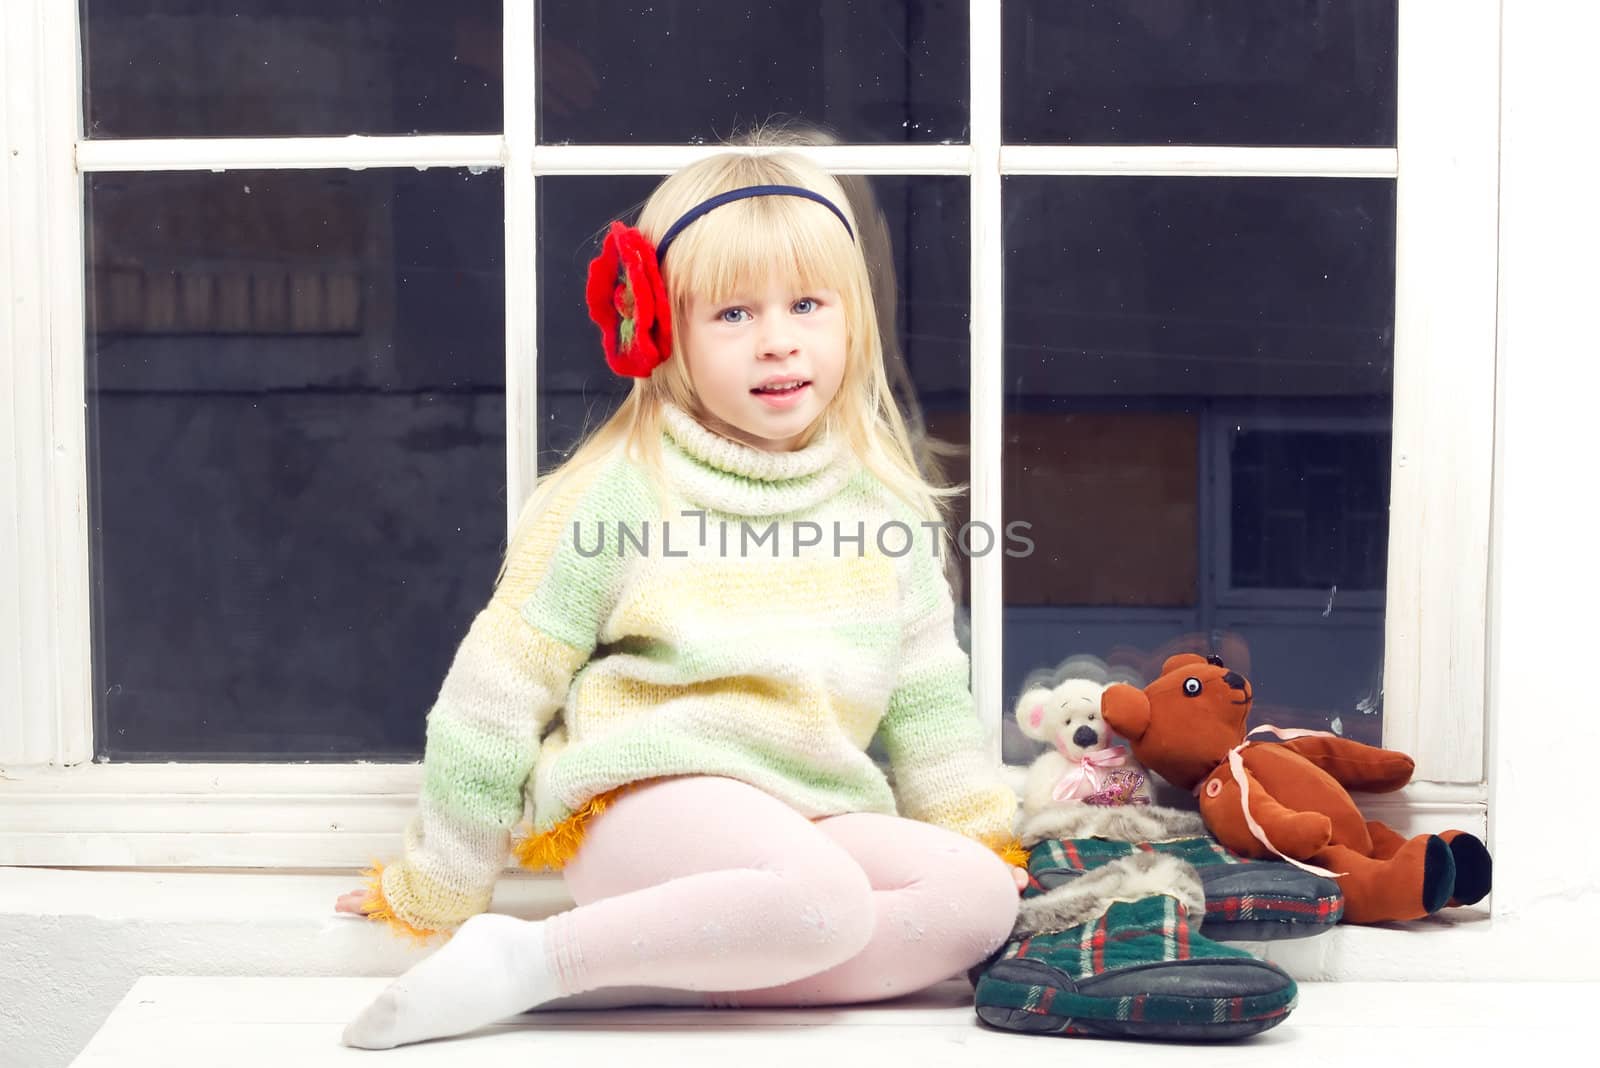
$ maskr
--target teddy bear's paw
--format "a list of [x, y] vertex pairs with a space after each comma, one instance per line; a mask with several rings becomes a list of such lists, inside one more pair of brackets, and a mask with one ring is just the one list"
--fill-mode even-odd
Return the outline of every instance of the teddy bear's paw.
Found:
[[1492, 884], [1492, 859], [1483, 842], [1469, 833], [1458, 831], [1446, 831], [1441, 836], [1448, 844], [1455, 864], [1455, 877], [1452, 895], [1447, 903], [1447, 907], [1470, 905], [1482, 900], [1490, 891]]
[[1291, 814], [1269, 832], [1272, 843], [1286, 855], [1298, 858], [1309, 858], [1324, 849], [1331, 841], [1333, 829], [1331, 820], [1323, 814], [1314, 812], [1296, 812]]

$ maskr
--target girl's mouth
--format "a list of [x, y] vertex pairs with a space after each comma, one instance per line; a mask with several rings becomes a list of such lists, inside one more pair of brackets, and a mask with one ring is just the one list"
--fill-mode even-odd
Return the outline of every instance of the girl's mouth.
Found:
[[759, 388], [751, 390], [751, 394], [755, 396], [770, 407], [779, 408], [786, 408], [795, 405], [810, 386], [810, 382], [803, 382], [796, 386], [773, 389], [763, 389]]

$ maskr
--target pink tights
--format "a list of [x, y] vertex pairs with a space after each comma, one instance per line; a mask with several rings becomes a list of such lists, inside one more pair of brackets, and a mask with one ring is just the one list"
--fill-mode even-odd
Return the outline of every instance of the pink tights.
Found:
[[691, 776], [658, 780], [624, 793], [588, 824], [582, 848], [564, 870], [566, 885], [578, 907], [550, 918], [545, 941], [550, 960], [570, 995], [605, 987], [642, 986], [707, 992], [704, 1004], [731, 1007], [843, 1004], [893, 998], [962, 974], [1003, 944], [1015, 920], [1019, 897], [1006, 863], [982, 845], [928, 823], [876, 814], [849, 814], [810, 820], [754, 786], [723, 777]]

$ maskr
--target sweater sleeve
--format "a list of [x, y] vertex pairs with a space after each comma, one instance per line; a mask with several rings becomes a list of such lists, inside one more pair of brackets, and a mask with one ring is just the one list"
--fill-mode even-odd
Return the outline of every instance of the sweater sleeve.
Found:
[[984, 731], [976, 716], [969, 678], [969, 659], [955, 636], [953, 598], [928, 528], [921, 528], [908, 561], [902, 605], [902, 642], [898, 676], [879, 730], [893, 775], [896, 797], [902, 815], [945, 827], [983, 843], [1012, 864], [1025, 865], [1026, 857], [1012, 831], [1018, 800], [986, 753]]
[[507, 553], [504, 571], [487, 605], [476, 616], [458, 649], [427, 718], [420, 801], [403, 834], [403, 857], [387, 865], [376, 862], [366, 873], [368, 894], [362, 911], [389, 924], [394, 932], [422, 941], [488, 909], [496, 880], [506, 864], [512, 830], [523, 818], [525, 785], [535, 765], [542, 734], [564, 700], [572, 679], [594, 650], [599, 629], [615, 600], [625, 561], [616, 552], [594, 552], [599, 528], [637, 515], [648, 491], [632, 466], [614, 460], [568, 487], [556, 486], [546, 506], [519, 521]]

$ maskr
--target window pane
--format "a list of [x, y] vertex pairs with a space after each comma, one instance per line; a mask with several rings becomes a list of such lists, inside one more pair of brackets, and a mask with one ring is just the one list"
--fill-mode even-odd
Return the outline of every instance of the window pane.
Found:
[[1098, 144], [1205, 144], [1310, 146], [1393, 146], [1396, 142], [1396, 59], [1397, 6], [1395, 0], [1275, 0], [1203, 0], [1180, 4], [1165, 0], [1008, 0], [1004, 5], [1004, 137], [1010, 142]]
[[89, 319], [87, 378], [97, 757], [102, 760], [341, 761], [357, 758], [413, 759], [422, 753], [425, 717], [460, 639], [491, 591], [505, 532], [503, 188], [500, 172], [404, 171], [97, 174], [88, 177]]
[[85, 124], [90, 138], [309, 136], [317, 135], [499, 132], [502, 114], [501, 0], [287, 0], [246, 0], [221, 6], [211, 0], [82, 0]]
[[1272, 589], [1353, 590], [1383, 591], [1386, 574], [1390, 441], [1387, 433], [1353, 429], [1304, 431], [1255, 429], [1229, 432], [1231, 503], [1230, 587]]
[[[1006, 315], [1005, 521], [1031, 523], [1032, 555], [1005, 560], [1005, 688], [1010, 702], [1032, 683], [1026, 677], [1076, 656], [1148, 682], [1175, 651], [1214, 652], [1257, 683], [1257, 722], [1330, 729], [1369, 743], [1379, 741], [1391, 423], [1394, 296], [1394, 183], [1382, 180], [1022, 177], [1005, 180]], [[1038, 749], [1007, 721], [1006, 759], [1026, 763]]]
[[967, 3], [963, 0], [772, 0], [761, 3], [710, 3], [699, 0], [600, 0], [594, 3], [541, 3], [539, 12], [540, 140], [545, 143], [714, 143], [757, 121], [782, 113], [830, 129], [844, 142], [960, 142], [967, 138]]

